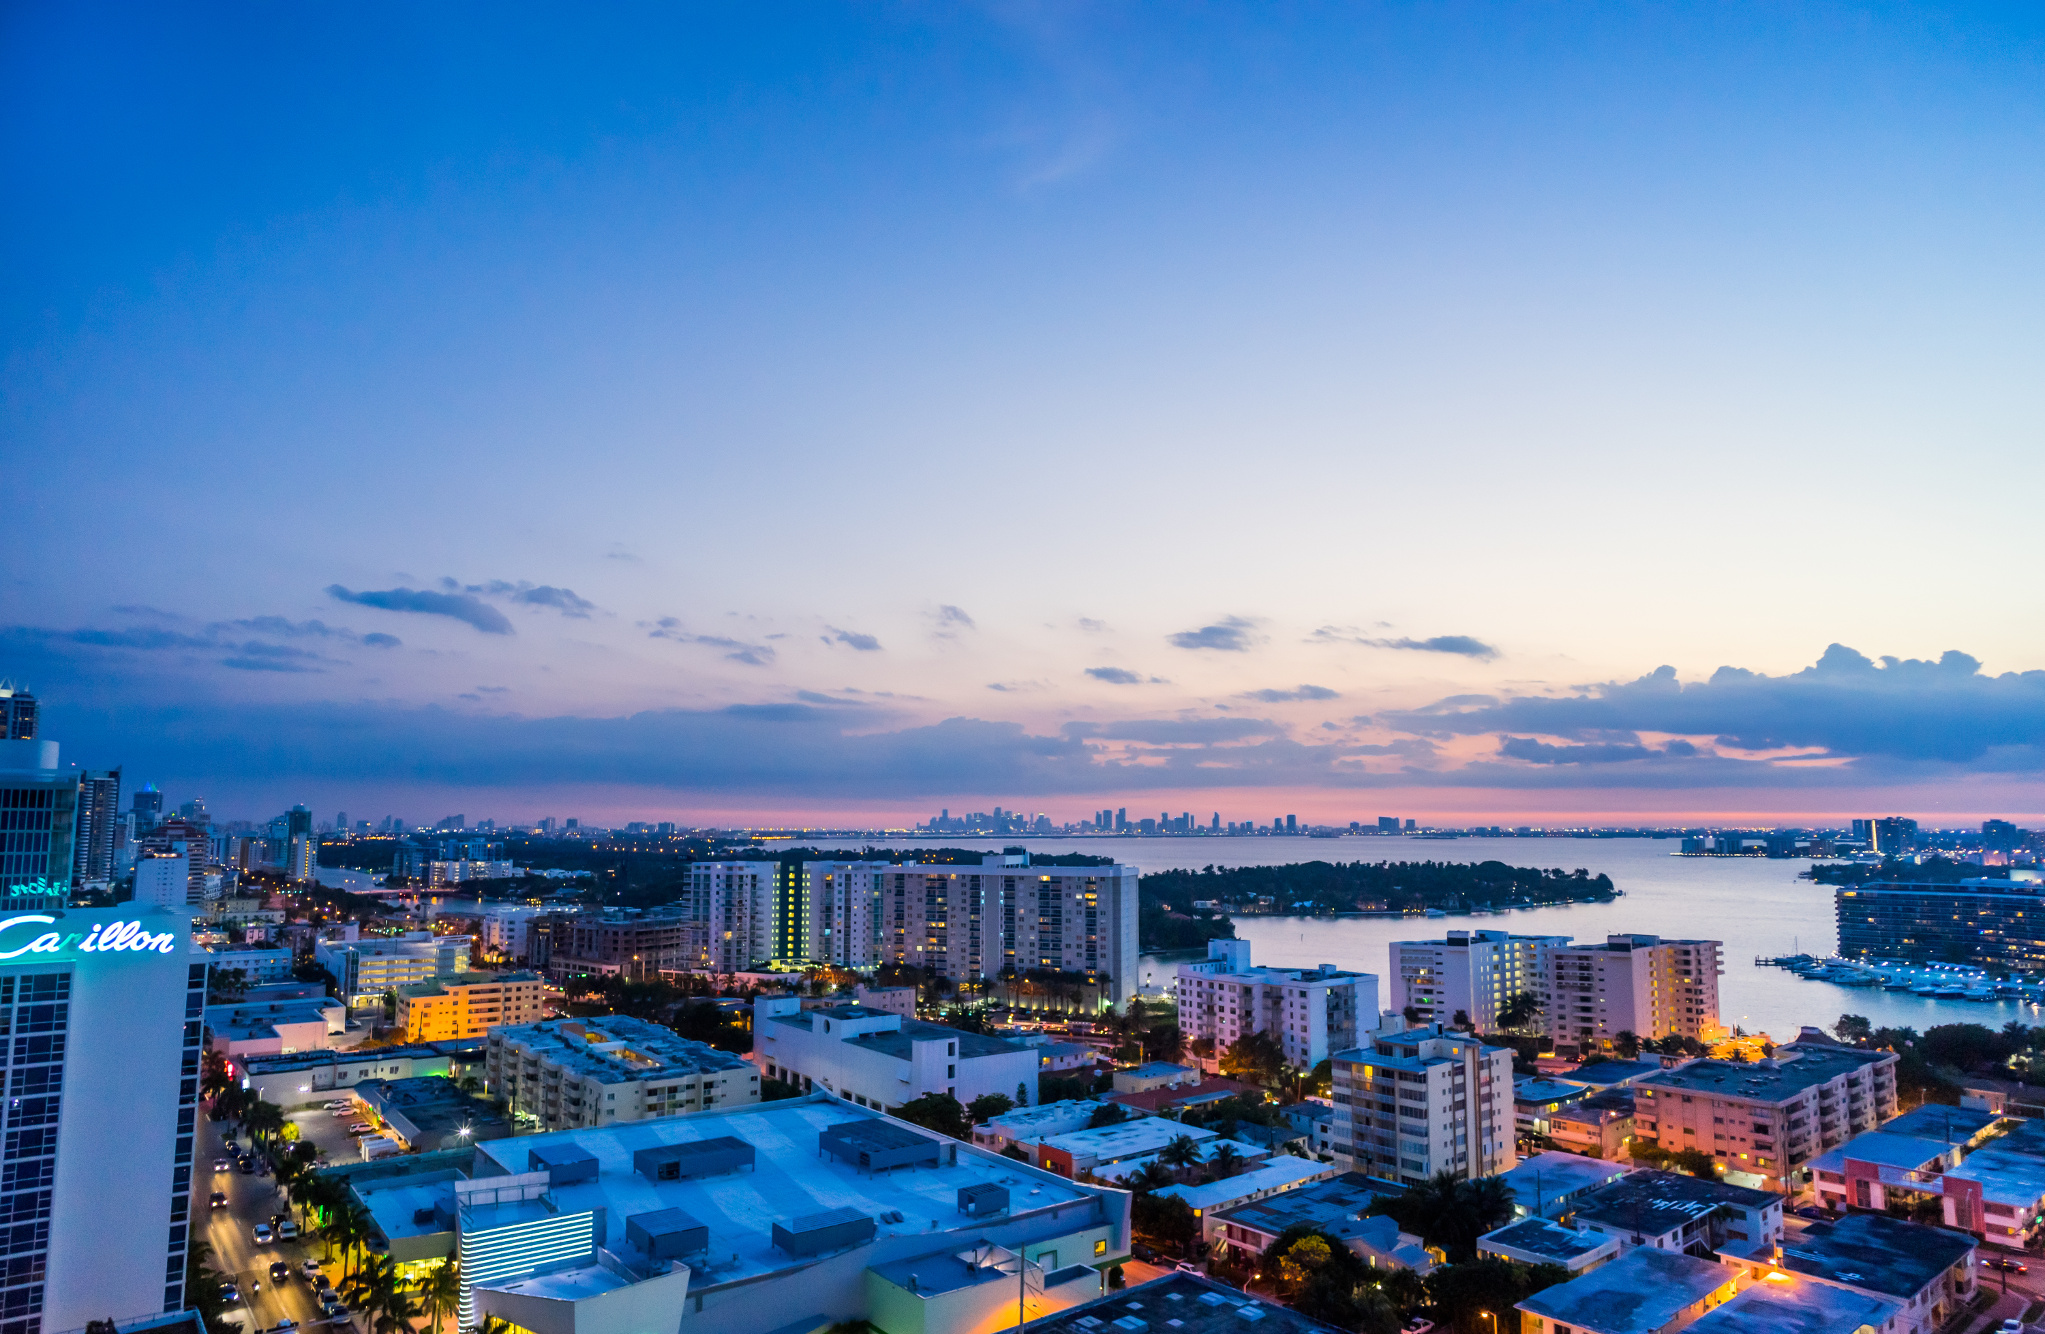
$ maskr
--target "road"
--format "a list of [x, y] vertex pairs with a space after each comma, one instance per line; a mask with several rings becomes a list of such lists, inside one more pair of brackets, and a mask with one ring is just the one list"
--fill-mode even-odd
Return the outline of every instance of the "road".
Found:
[[[223, 1138], [234, 1124], [204, 1121], [195, 1175], [203, 1183], [195, 1193], [202, 1201], [214, 1191], [226, 1191], [228, 1206], [212, 1209], [205, 1235], [212, 1248], [211, 1267], [234, 1278], [254, 1327], [268, 1330], [288, 1317], [302, 1326], [341, 1334], [353, 1324], [346, 1317], [330, 1322], [318, 1312], [313, 1285], [307, 1282], [299, 1268], [308, 1255], [317, 1258], [322, 1248], [316, 1242], [311, 1250], [298, 1241], [259, 1247], [253, 1242], [253, 1227], [269, 1221], [272, 1214], [288, 1212], [288, 1204], [270, 1176], [214, 1172], [213, 1163], [224, 1155]], [[282, 1285], [272, 1281], [268, 1266], [276, 1260], [287, 1261], [295, 1272]]]

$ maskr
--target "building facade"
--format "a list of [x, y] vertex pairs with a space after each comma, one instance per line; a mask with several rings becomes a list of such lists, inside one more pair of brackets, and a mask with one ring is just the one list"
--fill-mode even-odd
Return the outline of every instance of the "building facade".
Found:
[[471, 937], [464, 935], [439, 936], [422, 930], [394, 937], [380, 937], [352, 940], [323, 938], [315, 942], [313, 957], [333, 975], [349, 1007], [358, 1009], [381, 1004], [386, 993], [467, 970], [470, 954]]
[[626, 1016], [607, 1016], [595, 1019], [551, 1021], [492, 1029], [486, 1047], [487, 1086], [492, 1096], [504, 1099], [514, 1116], [536, 1122], [542, 1130], [601, 1126], [759, 1102], [759, 1073], [742, 1058], [685, 1038], [662, 1026]]
[[1875, 881], [1834, 891], [1840, 955], [1971, 964], [2029, 972], [2045, 969], [2045, 884], [2034, 880], [1974, 878], [1955, 884], [1906, 883]]
[[85, 772], [79, 779], [74, 842], [73, 883], [80, 885], [104, 886], [111, 883], [115, 873], [122, 823], [120, 809], [121, 769]]
[[1499, 1015], [1518, 993], [1534, 994], [1545, 1014], [1549, 1002], [1547, 957], [1550, 949], [1569, 945], [1569, 936], [1525, 936], [1493, 930], [1456, 930], [1441, 941], [1404, 941], [1391, 943], [1390, 1009], [1417, 1012], [1414, 1022], [1449, 1024], [1461, 1013], [1478, 1032], [1501, 1032]]
[[33, 907], [65, 901], [73, 872], [78, 780], [58, 768], [59, 748], [56, 742], [32, 739], [0, 740], [0, 895], [9, 907]]
[[624, 916], [570, 916], [558, 920], [552, 930], [552, 950], [545, 964], [548, 975], [558, 979], [597, 975], [617, 975], [637, 980], [656, 979], [661, 972], [681, 970], [687, 963], [690, 934], [686, 917], [674, 912]]
[[965, 1104], [988, 1092], [1015, 1098], [1020, 1088], [1035, 1105], [1039, 1059], [1034, 1050], [1020, 1044], [854, 1005], [803, 1010], [797, 997], [763, 997], [754, 1001], [754, 1062], [764, 1075], [809, 1091], [821, 1089], [864, 1106], [887, 1110], [930, 1094], [948, 1094]]
[[1719, 1019], [1719, 977], [1723, 970], [1721, 942], [1700, 940], [1664, 940], [1652, 935], [1614, 934], [1602, 945], [1572, 944], [1547, 949], [1548, 1032], [1559, 1054], [1584, 1054], [1610, 1051], [1618, 1034], [1628, 1031], [1644, 1041], [1678, 1035], [1709, 1043], [1725, 1034]]
[[483, 1037], [493, 1026], [533, 1024], [544, 1016], [542, 978], [535, 972], [490, 973], [463, 972], [398, 989], [396, 1022], [407, 1043]]
[[1467, 1034], [1436, 1027], [1372, 1034], [1366, 1047], [1341, 1052], [1332, 1058], [1335, 1158], [1346, 1169], [1413, 1185], [1445, 1170], [1470, 1179], [1509, 1171], [1517, 1163], [1511, 1049], [1489, 1047]]
[[1210, 1044], [1202, 1065], [1212, 1070], [1227, 1047], [1249, 1033], [1263, 1032], [1275, 1039], [1292, 1067], [1309, 1070], [1338, 1051], [1354, 1048], [1367, 1039], [1378, 1021], [1378, 980], [1374, 974], [1341, 971], [1328, 964], [1314, 971], [1253, 966], [1249, 941], [1210, 940], [1207, 960], [1179, 965], [1177, 980], [1179, 1024], [1186, 1041]]

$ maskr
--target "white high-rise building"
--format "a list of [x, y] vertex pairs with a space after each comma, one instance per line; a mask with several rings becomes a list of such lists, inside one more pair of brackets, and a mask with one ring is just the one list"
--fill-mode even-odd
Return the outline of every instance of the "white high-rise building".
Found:
[[775, 913], [780, 864], [775, 861], [697, 862], [689, 868], [683, 916], [698, 924], [699, 966], [721, 974], [742, 971], [774, 957]]
[[0, 1012], [10, 1020], [12, 1036], [0, 1055], [8, 1066], [9, 1120], [0, 1156], [0, 1201], [10, 1222], [7, 1261], [0, 1269], [0, 1334], [77, 1330], [108, 1317], [121, 1324], [188, 1308], [184, 1283], [192, 1210], [192, 1174], [207, 966], [191, 949], [188, 912], [129, 902], [112, 908], [15, 913], [0, 919]]
[[1304, 1071], [1365, 1040], [1378, 1021], [1378, 980], [1376, 975], [1340, 970], [1330, 963], [1311, 970], [1252, 966], [1250, 941], [1210, 940], [1207, 960], [1179, 965], [1177, 972], [1179, 1028], [1189, 1043], [1203, 1038], [1212, 1043], [1212, 1054], [1202, 1060], [1211, 1066], [1232, 1043], [1253, 1032], [1266, 1032], [1278, 1041], [1289, 1064]]
[[896, 868], [885, 862], [817, 862], [805, 863], [802, 869], [804, 905], [808, 916], [809, 957], [817, 962], [864, 970], [879, 964], [882, 875]]
[[1611, 1050], [1619, 1033], [1628, 1032], [1643, 1040], [1679, 1035], [1708, 1043], [1726, 1034], [1719, 1020], [1719, 975], [1723, 972], [1722, 942], [1703, 940], [1666, 940], [1650, 935], [1613, 934], [1604, 945], [1578, 944], [1549, 949], [1547, 1030], [1558, 1051], [1580, 1054]]
[[1411, 1030], [1396, 1027], [1371, 1035], [1366, 1046], [1338, 1053], [1332, 1060], [1335, 1112], [1331, 1139], [1337, 1162], [1349, 1170], [1415, 1185], [1444, 1170], [1472, 1179], [1508, 1171], [1517, 1163], [1511, 1049], [1486, 1046], [1470, 1036], [1435, 1025]]
[[1546, 1013], [1548, 1003], [1547, 954], [1551, 948], [1569, 945], [1569, 936], [1524, 936], [1495, 930], [1455, 930], [1442, 941], [1403, 941], [1391, 943], [1390, 1008], [1403, 1014], [1410, 1009], [1419, 1013], [1414, 1023], [1453, 1023], [1460, 1012], [1480, 1032], [1501, 1032], [1498, 1015], [1517, 993], [1533, 993]]
[[196, 893], [190, 870], [191, 849], [188, 844], [178, 843], [175, 851], [156, 849], [145, 850], [139, 855], [135, 869], [134, 902], [161, 907], [194, 908], [203, 905], [203, 879], [198, 882]]

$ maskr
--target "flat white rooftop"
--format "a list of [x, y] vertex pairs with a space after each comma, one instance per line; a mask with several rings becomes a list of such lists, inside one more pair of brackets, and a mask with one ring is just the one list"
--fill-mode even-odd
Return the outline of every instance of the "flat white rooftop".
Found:
[[[625, 1230], [629, 1217], [678, 1208], [709, 1229], [710, 1250], [700, 1261], [692, 1257], [692, 1292], [810, 1264], [775, 1247], [773, 1226], [835, 1209], [851, 1209], [878, 1220], [879, 1235], [929, 1236], [970, 1226], [972, 1219], [958, 1210], [960, 1188], [987, 1182], [1008, 1186], [1012, 1216], [1066, 1204], [1090, 1205], [1100, 1194], [983, 1149], [924, 1132], [938, 1147], [940, 1163], [873, 1171], [819, 1152], [820, 1133], [845, 1122], [898, 1122], [844, 1101], [821, 1095], [638, 1122], [484, 1142], [477, 1146], [476, 1175], [527, 1172], [532, 1151], [572, 1144], [598, 1160], [596, 1178], [555, 1187], [551, 1192], [562, 1213], [604, 1208], [607, 1248], [622, 1255], [631, 1251]], [[633, 1170], [634, 1151], [728, 1137], [753, 1146], [755, 1164], [726, 1173], [679, 1181], [653, 1181]]]

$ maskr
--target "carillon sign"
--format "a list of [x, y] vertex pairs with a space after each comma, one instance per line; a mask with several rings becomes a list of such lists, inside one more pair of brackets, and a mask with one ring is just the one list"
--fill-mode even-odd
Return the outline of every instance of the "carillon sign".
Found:
[[51, 897], [68, 896], [68, 886], [50, 882], [47, 878], [40, 877], [35, 880], [16, 884], [7, 887], [5, 892], [8, 897]]
[[57, 918], [44, 914], [22, 914], [0, 919], [0, 962], [27, 956], [129, 952], [174, 953], [177, 939], [173, 933], [150, 933], [138, 921], [115, 921], [94, 925], [88, 933], [33, 930], [39, 926], [55, 926]]

